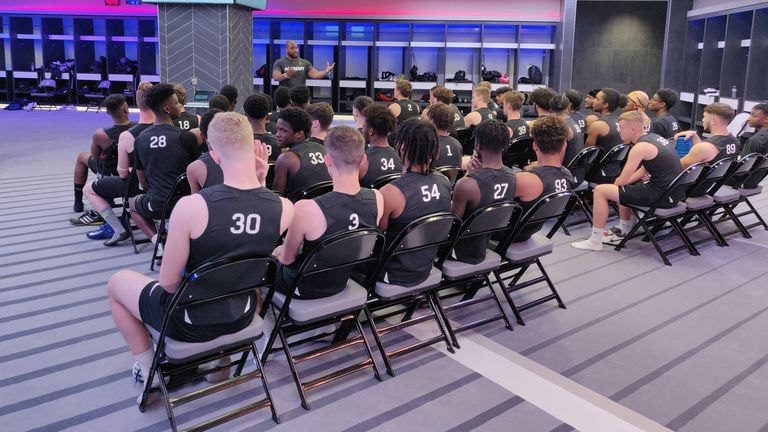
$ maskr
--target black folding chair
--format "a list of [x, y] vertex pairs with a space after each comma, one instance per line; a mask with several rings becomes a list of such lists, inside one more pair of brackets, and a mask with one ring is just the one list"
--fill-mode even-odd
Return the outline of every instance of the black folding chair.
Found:
[[511, 140], [509, 145], [506, 150], [502, 153], [502, 160], [504, 165], [511, 168], [511, 167], [516, 166], [522, 169], [532, 161], [537, 160], [533, 148], [533, 140], [530, 136], [524, 135]]
[[[727, 186], [723, 186], [714, 197], [716, 208], [709, 213], [714, 216], [716, 210], [722, 209], [723, 213], [720, 218], [714, 221], [718, 224], [729, 220], [733, 222], [744, 238], [752, 238], [749, 229], [762, 225], [768, 231], [768, 226], [748, 198], [762, 193], [762, 187], [759, 183], [768, 175], [768, 157], [753, 153], [742, 158], [737, 168], [733, 174], [726, 182]], [[741, 218], [750, 214], [755, 216], [757, 221], [746, 226]], [[738, 213], [734, 210], [742, 203], [747, 204], [748, 210]]]
[[436, 166], [435, 171], [446, 176], [449, 180], [452, 187], [460, 177], [462, 170], [460, 166], [442, 166], [437, 168]]
[[[596, 184], [613, 183], [620, 174], [621, 169], [626, 161], [631, 147], [629, 144], [620, 144], [605, 152], [600, 159], [592, 167], [586, 175], [586, 179], [589, 183], [590, 188], [594, 188]], [[607, 172], [608, 167], [619, 167], [618, 173], [615, 174]]]
[[379, 177], [369, 186], [373, 189], [379, 189], [397, 179], [401, 177], [401, 173], [392, 173]]
[[302, 199], [312, 199], [320, 196], [332, 191], [333, 189], [333, 185], [332, 181], [323, 181], [307, 187], [306, 188], [295, 193], [288, 197], [293, 203]]
[[457, 128], [449, 133], [449, 135], [457, 140], [462, 146], [464, 156], [465, 155], [472, 155], [474, 151], [474, 147], [473, 130], [469, 128]]
[[[438, 267], [441, 267], [448, 254], [461, 226], [461, 220], [453, 214], [442, 212], [424, 216], [413, 221], [400, 232], [398, 236], [388, 244], [378, 268], [373, 273], [376, 277], [372, 292], [372, 297], [364, 311], [369, 324], [374, 334], [374, 338], [383, 358], [388, 375], [394, 376], [390, 360], [405, 354], [441, 341], [445, 342], [449, 352], [454, 352], [452, 342], [455, 338], [437, 297], [436, 290], [441, 284], [442, 274]], [[431, 248], [435, 249], [434, 265], [426, 280], [413, 286], [405, 286], [382, 282], [389, 265], [394, 257]], [[382, 344], [381, 337], [393, 332], [429, 320], [434, 320], [438, 327], [440, 334], [431, 338], [389, 351]], [[373, 312], [397, 306], [404, 306], [403, 310], [399, 310], [394, 314], [405, 313], [403, 320], [399, 323], [380, 328], [375, 325]], [[413, 311], [423, 298], [427, 301], [432, 312], [416, 318], [411, 318]], [[375, 317], [381, 319], [394, 315], [393, 312]]]
[[[687, 168], [673, 180], [657, 201], [655, 205], [650, 207], [630, 205], [625, 205], [632, 210], [638, 221], [615, 248], [616, 251], [620, 251], [641, 227], [646, 238], [650, 241], [666, 265], [671, 265], [667, 255], [686, 248], [691, 256], [696, 256], [700, 254], [678, 220], [686, 213], [687, 209], [685, 202], [679, 202], [671, 208], [658, 207], [662, 204], [668, 203], [671, 195], [680, 189], [685, 190], [695, 184], [708, 167], [707, 163], [696, 163]], [[673, 248], [665, 250], [660, 246], [656, 233], [668, 222], [673, 230], [669, 233], [678, 235], [684, 244]]]
[[53, 79], [42, 79], [36, 89], [30, 93], [30, 99], [37, 103], [36, 108], [43, 109], [43, 103], [47, 101], [48, 112], [57, 107], [56, 106], [54, 101], [56, 92], [56, 81]]
[[98, 113], [102, 106], [104, 101], [109, 94], [110, 93], [111, 83], [109, 80], [102, 80], [98, 85], [94, 92], [84, 94], [83, 96], [88, 99], [88, 104], [86, 108], [86, 111], [94, 107]]
[[[372, 284], [372, 275], [367, 277], [362, 286], [349, 278], [354, 268], [368, 264], [375, 266], [380, 258], [384, 245], [384, 236], [376, 229], [359, 229], [342, 233], [325, 239], [309, 254], [300, 267], [292, 285], [283, 294], [272, 287], [266, 296], [264, 304], [272, 306], [272, 313], [276, 315], [274, 328], [270, 335], [262, 358], [264, 362], [271, 351], [276, 338], [279, 337], [304, 408], [311, 409], [305, 392], [358, 371], [372, 368], [377, 379], [381, 380], [370, 347], [357, 317], [365, 307], [369, 294], [369, 288]], [[354, 365], [342, 368], [308, 382], [303, 382], [297, 368], [298, 364], [354, 345], [362, 343], [368, 358]], [[339, 322], [352, 322], [360, 333], [355, 338], [344, 340], [296, 356], [291, 353], [291, 346], [311, 340], [311, 338], [289, 344], [287, 337]], [[347, 275], [344, 289], [336, 294], [319, 299], [295, 299], [294, 294], [304, 282], [334, 275], [338, 280], [339, 272]], [[262, 317], [267, 312], [265, 307], [262, 311]]]
[[[501, 202], [492, 204], [476, 210], [464, 221], [453, 245], [453, 250], [460, 245], [470, 244], [485, 247], [485, 259], [475, 264], [459, 261], [455, 259], [446, 259], [440, 268], [443, 276], [438, 292], [452, 291], [439, 297], [442, 301], [458, 296], [462, 296], [459, 302], [448, 305], [442, 304], [442, 308], [446, 313], [493, 299], [497, 305], [500, 312], [496, 315], [453, 327], [452, 340], [453, 346], [459, 349], [459, 345], [454, 335], [500, 319], [504, 320], [507, 328], [512, 330], [512, 324], [503, 309], [499, 295], [495, 290], [489, 275], [501, 265], [501, 258], [494, 250], [487, 249], [490, 237], [495, 234], [506, 233], [514, 227], [521, 212], [520, 206], [512, 202]], [[487, 295], [475, 298], [477, 292], [486, 285], [491, 292]]]
[[[249, 296], [251, 308], [255, 308], [255, 291], [261, 287], [269, 286], [274, 282], [275, 266], [272, 257], [242, 257], [234, 259], [224, 259], [201, 265], [187, 276], [174, 294], [160, 330], [146, 326], [156, 345], [155, 356], [150, 369], [145, 377], [145, 382], [152, 383], [154, 377], [158, 375], [159, 389], [146, 385], [140, 400], [139, 410], [144, 412], [150, 393], [160, 391], [164, 401], [170, 426], [173, 431], [178, 430], [173, 408], [260, 377], [265, 394], [264, 398], [236, 408], [194, 426], [187, 430], [205, 430], [269, 406], [274, 422], [279, 420], [254, 340], [263, 337], [263, 322], [260, 316], [254, 313], [252, 321], [244, 328], [234, 333], [222, 335], [208, 342], [188, 342], [172, 339], [169, 334], [176, 322], [189, 319], [202, 326], [231, 324], [243, 319], [245, 312], [234, 314], [222, 313], [222, 310], [231, 310], [228, 306], [232, 300]], [[172, 397], [171, 392], [206, 375], [224, 370], [228, 371], [233, 366], [237, 366], [234, 375], [226, 380], [203, 388], [195, 388], [185, 394]], [[256, 370], [242, 374], [249, 354], [253, 355]], [[219, 360], [214, 368], [199, 367]], [[239, 356], [239, 360], [232, 361], [231, 356]], [[221, 360], [225, 360], [226, 365], [220, 364]], [[212, 310], [217, 313], [205, 313]]]
[[129, 200], [131, 197], [131, 190], [137, 188], [139, 183], [137, 174], [135, 170], [132, 170], [129, 175], [126, 189], [122, 204], [123, 206], [122, 218], [129, 233], [135, 255], [139, 253], [138, 245], [150, 243], [151, 239], [145, 238], [137, 239], [134, 235], [134, 231], [139, 229], [132, 221], [129, 205]]
[[583, 149], [565, 166], [573, 175], [578, 185], [572, 190], [576, 192], [578, 208], [584, 213], [585, 218], [570, 222], [566, 221], [561, 227], [566, 235], [570, 235], [568, 228], [574, 226], [587, 222], [591, 225], [592, 221], [592, 208], [589, 204], [593, 192], [590, 188], [588, 183], [585, 179], [585, 174], [595, 162], [601, 153], [601, 149], [595, 146], [591, 146]]
[[160, 248], [164, 246], [167, 239], [168, 231], [167, 233], [166, 221], [170, 216], [173, 209], [178, 200], [183, 197], [191, 194], [190, 188], [186, 173], [182, 173], [177, 179], [173, 187], [166, 198], [163, 207], [160, 220], [156, 221], [157, 239], [154, 248], [152, 259], [150, 265], [150, 270], [154, 271], [155, 262], [160, 261], [162, 257], [158, 255]]
[[[495, 251], [502, 259], [501, 265], [493, 273], [500, 286], [519, 324], [525, 325], [521, 312], [549, 301], [556, 300], [559, 307], [566, 308], [554, 285], [540, 261], [540, 257], [552, 253], [554, 245], [551, 239], [570, 213], [577, 200], [575, 193], [571, 191], [553, 193], [542, 197], [521, 217], [509, 236], [498, 244]], [[549, 295], [530, 301], [518, 307], [509, 294], [545, 281], [551, 291]], [[520, 239], [522, 233], [528, 233], [532, 227], [538, 227], [551, 220], [556, 221], [546, 236], [537, 233], [526, 239]], [[543, 275], [523, 282], [519, 281], [530, 267], [535, 264]], [[517, 272], [507, 278], [503, 274], [515, 270]], [[511, 281], [505, 286], [507, 280]]]
[[[737, 163], [736, 157], [727, 157], [719, 160], [712, 164], [706, 172], [700, 176], [699, 180], [687, 190], [685, 203], [686, 207], [686, 212], [679, 224], [689, 233], [704, 226], [719, 246], [728, 246], [727, 241], [717, 229], [707, 211], [714, 206], [714, 196], [723, 185], [729, 174]], [[695, 246], [709, 239], [692, 241]], [[687, 227], [691, 222], [697, 222], [695, 226]]]

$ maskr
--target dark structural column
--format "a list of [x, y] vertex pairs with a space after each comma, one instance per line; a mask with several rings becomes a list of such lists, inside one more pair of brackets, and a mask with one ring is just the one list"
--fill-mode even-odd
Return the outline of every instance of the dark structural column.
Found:
[[158, 17], [160, 56], [160, 77], [163, 82], [173, 82], [182, 84], [189, 90], [219, 90], [224, 84], [233, 84], [238, 90], [238, 111], [242, 105], [242, 101], [253, 92], [253, 26], [252, 9], [265, 9], [266, 0], [258, 1], [229, 0], [229, 4], [208, 4], [204, 1], [190, 1], [179, 3], [172, 0], [150, 0], [146, 2], [158, 3]]

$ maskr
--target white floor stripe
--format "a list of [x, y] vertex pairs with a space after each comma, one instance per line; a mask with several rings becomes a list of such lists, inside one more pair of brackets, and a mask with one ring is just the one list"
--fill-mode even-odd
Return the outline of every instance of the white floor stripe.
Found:
[[768, 245], [763, 243], [758, 242], [753, 240], [738, 238], [739, 239], [734, 239], [729, 241], [733, 241], [748, 244], [755, 246], [757, 246], [763, 248], [768, 248]]

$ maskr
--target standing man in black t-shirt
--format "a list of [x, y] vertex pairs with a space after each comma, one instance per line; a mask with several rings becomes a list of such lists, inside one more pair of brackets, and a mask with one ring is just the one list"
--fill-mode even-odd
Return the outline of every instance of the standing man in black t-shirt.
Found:
[[308, 113], [302, 109], [291, 107], [282, 111], [277, 124], [278, 129], [277, 138], [282, 152], [275, 162], [275, 177], [273, 185], [273, 189], [280, 194], [296, 200], [301, 191], [320, 182], [332, 180], [323, 161], [327, 151], [324, 146], [308, 139], [310, 134], [312, 120]]
[[329, 62], [323, 71], [318, 71], [309, 61], [299, 57], [299, 49], [297, 43], [292, 40], [288, 40], [285, 45], [285, 51], [286, 55], [276, 61], [273, 66], [272, 79], [280, 82], [279, 86], [284, 86], [290, 88], [300, 85], [305, 85], [307, 77], [314, 79], [324, 79], [333, 69], [336, 63], [330, 64]]
[[[620, 128], [622, 140], [633, 144], [626, 163], [619, 176], [613, 184], [600, 184], [595, 189], [593, 199], [593, 225], [591, 237], [583, 241], [572, 243], [574, 248], [601, 252], [604, 243], [617, 245], [631, 229], [636, 221], [630, 208], [624, 205], [649, 206], [657, 206], [661, 208], [670, 208], [675, 206], [679, 200], [684, 199], [684, 191], [680, 190], [674, 191], [665, 202], [659, 202], [666, 189], [683, 170], [673, 143], [656, 134], [645, 132], [642, 115], [636, 111], [624, 113], [620, 117]], [[606, 230], [609, 208], [609, 200], [619, 203], [619, 226]], [[648, 182], [643, 181], [644, 176], [651, 176]]]
[[748, 125], [755, 129], [755, 134], [746, 141], [741, 154], [743, 156], [755, 152], [760, 153], [764, 155], [768, 155], [768, 103], [762, 103], [754, 106], [751, 111], [748, 121]]
[[419, 116], [419, 105], [415, 102], [409, 99], [412, 93], [412, 85], [408, 80], [400, 79], [395, 82], [395, 88], [393, 94], [395, 101], [387, 107], [397, 119], [398, 125], [406, 120]]
[[[276, 246], [282, 232], [286, 230], [293, 216], [292, 205], [263, 186], [267, 168], [266, 149], [260, 145], [254, 148], [251, 129], [243, 116], [236, 113], [220, 113], [211, 124], [209, 134], [212, 155], [223, 168], [225, 178], [224, 183], [180, 199], [171, 216], [167, 241], [158, 281], [129, 269], [117, 272], [108, 280], [108, 294], [113, 318], [135, 359], [133, 374], [137, 381], [145, 381], [155, 355], [146, 324], [159, 331], [175, 292], [186, 275], [202, 264], [220, 259], [247, 256], [268, 256]], [[230, 300], [226, 309], [214, 304], [203, 310], [190, 308], [183, 312], [174, 312], [168, 334], [171, 339], [188, 342], [202, 342], [239, 331], [248, 326], [258, 311], [259, 300], [255, 294], [244, 294]], [[211, 322], [211, 318], [222, 314], [233, 319], [233, 324], [222, 325]], [[229, 316], [233, 311], [241, 311], [242, 316]], [[216, 285], [205, 288], [215, 290]]]
[[[449, 211], [451, 204], [451, 183], [445, 176], [434, 171], [434, 164], [438, 156], [439, 142], [435, 128], [429, 123], [418, 119], [414, 119], [404, 123], [398, 128], [396, 138], [397, 148], [403, 162], [403, 173], [401, 177], [388, 184], [381, 189], [384, 200], [384, 212], [378, 227], [386, 233], [388, 244], [393, 241], [408, 224], [421, 217], [432, 213]], [[382, 282], [406, 286], [414, 286], [427, 279], [433, 267], [433, 262], [437, 252], [437, 247], [402, 254], [392, 259], [383, 276]]]
[[741, 151], [741, 142], [728, 131], [728, 126], [735, 116], [735, 112], [732, 107], [724, 103], [717, 102], [706, 106], [703, 111], [703, 123], [704, 131], [710, 133], [709, 137], [702, 140], [695, 131], [687, 131], [678, 133], [674, 136], [674, 140], [680, 137], [693, 140], [693, 145], [687, 155], [682, 158], [681, 163], [683, 169], [700, 162], [714, 162], [727, 157], [738, 157]]
[[[375, 228], [382, 216], [383, 200], [380, 191], [360, 187], [359, 179], [359, 168], [364, 156], [364, 144], [362, 135], [350, 126], [337, 126], [329, 131], [326, 141], [327, 154], [323, 162], [333, 181], [333, 191], [314, 199], [302, 200], [295, 203], [294, 218], [288, 230], [284, 243], [273, 251], [279, 263], [276, 289], [285, 294], [291, 289], [300, 267], [308, 255], [326, 238], [347, 231], [362, 228]], [[326, 273], [314, 279], [306, 280], [294, 292], [294, 298], [309, 299], [327, 297], [344, 290], [353, 269], [342, 270]]]
[[182, 131], [173, 125], [173, 119], [178, 117], [180, 106], [172, 85], [166, 84], [159, 84], [151, 88], [147, 95], [147, 105], [155, 114], [155, 123], [141, 134], [135, 144], [134, 161], [139, 181], [146, 193], [129, 199], [130, 208], [133, 213], [133, 219], [141, 230], [150, 238], [155, 238], [156, 230], [153, 220], [161, 219], [164, 204], [167, 197], [172, 190], [178, 177], [186, 171], [187, 165], [198, 157], [200, 150], [197, 138], [192, 132]]
[[472, 126], [480, 124], [484, 120], [496, 120], [496, 110], [489, 108], [490, 96], [490, 90], [483, 86], [477, 86], [472, 92], [471, 104], [472, 106], [472, 111], [464, 117], [464, 125], [468, 128]]
[[269, 162], [274, 162], [280, 154], [280, 149], [277, 141], [277, 137], [266, 130], [269, 115], [270, 105], [269, 97], [263, 94], [259, 93], [247, 97], [243, 103], [243, 109], [246, 116], [253, 129], [253, 137], [266, 145], [268, 150]]
[[323, 102], [311, 104], [307, 109], [308, 112], [312, 121], [309, 140], [322, 145], [333, 121], [334, 115], [334, 111], [330, 104]]
[[124, 95], [116, 94], [108, 97], [103, 101], [106, 111], [113, 121], [113, 125], [107, 128], [100, 128], [94, 132], [89, 152], [82, 152], [77, 156], [74, 172], [74, 200], [73, 211], [78, 213], [83, 211], [83, 189], [87, 181], [89, 169], [100, 176], [109, 176], [117, 174], [117, 142], [120, 134], [136, 124], [129, 120], [128, 113], [128, 107]]
[[649, 110], [656, 114], [656, 118], [652, 121], [650, 131], [666, 139], [670, 139], [681, 130], [677, 121], [669, 111], [675, 106], [678, 100], [678, 95], [673, 89], [663, 88], [656, 91], [650, 101], [648, 106]]
[[360, 184], [364, 187], [371, 187], [374, 182], [381, 177], [390, 174], [402, 172], [402, 162], [396, 150], [389, 145], [387, 136], [395, 129], [396, 120], [393, 114], [386, 108], [380, 105], [374, 104], [364, 109], [362, 114], [363, 124], [362, 133], [367, 146], [360, 170]]
[[199, 127], [200, 118], [198, 115], [187, 112], [185, 108], [187, 93], [185, 88], [183, 85], [174, 83], [173, 86], [180, 105], [180, 113], [178, 118], [174, 119], [173, 124], [181, 130], [190, 131]]
[[447, 105], [440, 103], [430, 107], [428, 118], [430, 123], [434, 126], [437, 131], [439, 144], [439, 154], [434, 163], [436, 168], [447, 167], [461, 167], [463, 154], [463, 148], [460, 142], [449, 135], [448, 129], [450, 129], [453, 124], [455, 117], [452, 109]]

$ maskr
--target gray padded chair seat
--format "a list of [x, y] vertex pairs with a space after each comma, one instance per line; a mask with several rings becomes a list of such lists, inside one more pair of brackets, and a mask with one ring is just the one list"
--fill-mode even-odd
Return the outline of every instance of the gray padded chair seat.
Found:
[[741, 188], [739, 189], [740, 195], [744, 197], [748, 197], [760, 194], [762, 191], [762, 187], [763, 186], [759, 185], [755, 188], [751, 188], [749, 189]]
[[[675, 207], [669, 208], [657, 208], [654, 213], [658, 216], [666, 218], [680, 215], [686, 212], [687, 207], [685, 202], [678, 202]], [[637, 208], [643, 211], [647, 211], [650, 207], [642, 207], [638, 206]]]
[[510, 262], [515, 263], [523, 262], [531, 259], [551, 253], [553, 250], [553, 242], [545, 236], [537, 233], [532, 236], [527, 240], [510, 244], [505, 254], [506, 257]]
[[[347, 284], [346, 288], [340, 292], [331, 296], [317, 299], [298, 299], [294, 298], [290, 303], [288, 313], [290, 318], [297, 323], [305, 323], [333, 316], [341, 312], [357, 308], [361, 308], [367, 301], [368, 294], [367, 290], [354, 281], [350, 279]], [[281, 308], [285, 300], [285, 295], [275, 292], [272, 302]]]
[[741, 195], [739, 191], [732, 188], [728, 186], [723, 186], [714, 194], [714, 201], [718, 203], [723, 203], [733, 201], [739, 199]]
[[442, 272], [433, 266], [429, 275], [425, 281], [417, 285], [410, 287], [395, 285], [379, 281], [375, 286], [375, 293], [381, 298], [385, 300], [389, 300], [419, 293], [432, 288], [439, 286], [442, 278]]
[[684, 201], [688, 210], [698, 210], [709, 207], [714, 203], [714, 199], [708, 195], [701, 195], [703, 196], [691, 197], [688, 198]]
[[588, 189], [590, 184], [586, 181], [582, 181], [579, 185], [572, 189], [574, 192], [578, 192], [587, 190]]
[[[249, 326], [235, 333], [224, 335], [207, 342], [185, 342], [179, 341], [166, 337], [165, 342], [165, 351], [166, 355], [169, 360], [183, 360], [198, 356], [223, 347], [235, 345], [243, 342], [257, 339], [263, 335], [263, 322], [257, 313]], [[159, 332], [150, 326], [145, 326], [156, 342], [159, 338]]]
[[442, 267], [442, 273], [448, 280], [458, 279], [476, 274], [480, 274], [487, 273], [497, 268], [501, 265], [501, 258], [498, 254], [491, 250], [486, 250], [486, 257], [481, 263], [473, 264], [452, 260], [446, 260]]

